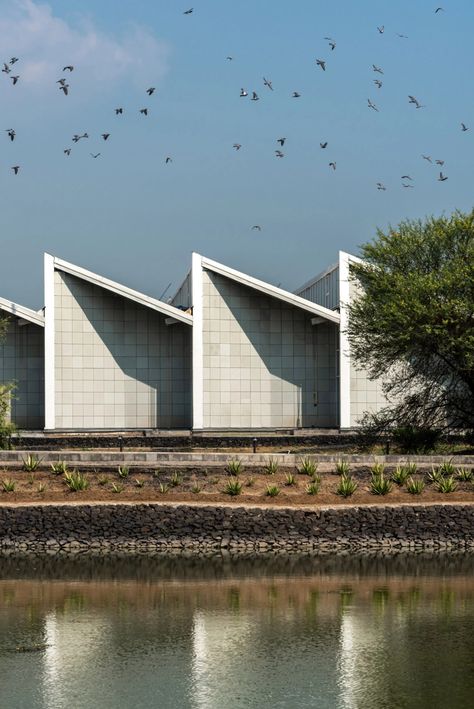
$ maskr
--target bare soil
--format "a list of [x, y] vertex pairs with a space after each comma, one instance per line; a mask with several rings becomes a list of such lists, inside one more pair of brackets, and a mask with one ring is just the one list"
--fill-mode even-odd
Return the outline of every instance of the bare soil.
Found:
[[[375, 495], [370, 490], [370, 470], [366, 467], [353, 468], [350, 473], [359, 485], [351, 497], [345, 498], [336, 493], [340, 475], [330, 472], [320, 472], [321, 484], [318, 494], [307, 494], [311, 478], [289, 468], [282, 469], [270, 476], [263, 469], [253, 468], [244, 469], [238, 477], [242, 485], [241, 495], [231, 496], [224, 492], [230, 477], [224, 468], [205, 469], [196, 467], [154, 470], [136, 466], [130, 468], [128, 476], [120, 477], [116, 469], [82, 470], [88, 481], [88, 489], [74, 493], [68, 489], [63, 475], [55, 475], [50, 468], [42, 468], [32, 474], [15, 468], [0, 470], [0, 504], [55, 502], [133, 502], [138, 503], [157, 502], [225, 504], [241, 504], [310, 507], [341, 505], [408, 504], [444, 503], [453, 502], [474, 503], [474, 483], [458, 481], [456, 490], [451, 493], [441, 493], [431, 484], [427, 483], [421, 495], [410, 495], [405, 488], [393, 484], [391, 491], [386, 496]], [[280, 490], [276, 497], [267, 496], [267, 486], [275, 486]], [[13, 492], [6, 492], [4, 483], [11, 480], [15, 483]], [[287, 474], [293, 472], [296, 484], [288, 485]], [[387, 478], [393, 469], [386, 467]]]

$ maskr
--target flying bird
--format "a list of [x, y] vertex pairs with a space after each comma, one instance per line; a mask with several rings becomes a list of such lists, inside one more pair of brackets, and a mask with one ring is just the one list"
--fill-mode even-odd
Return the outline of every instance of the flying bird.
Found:
[[263, 81], [264, 85], [268, 87], [269, 89], [273, 91], [272, 81], [271, 80], [267, 80], [264, 76], [263, 78]]
[[96, 158], [98, 158], [101, 154], [100, 152], [96, 154], [90, 153], [91, 157], [95, 159]]
[[286, 139], [286, 137], [281, 137], [275, 142], [278, 142], [282, 148], [284, 146]]
[[165, 164], [171, 163], [173, 161], [171, 157], [167, 156], [165, 160]]
[[111, 133], [105, 133], [101, 134], [101, 136], [105, 142], [108, 138], [109, 138], [110, 134]]
[[67, 71], [72, 72], [74, 70], [74, 66], [72, 65], [67, 65], [63, 67], [63, 72], [67, 70]]
[[150, 96], [156, 91], [155, 87], [149, 87], [146, 91], [146, 93]]
[[14, 141], [16, 134], [15, 130], [13, 129], [6, 129], [6, 131], [8, 135], [9, 136], [11, 141]]
[[259, 97], [255, 91], [253, 91], [252, 94], [251, 100], [254, 101], [258, 101], [259, 99]]
[[294, 98], [298, 98], [302, 96], [301, 95], [299, 92], [295, 91], [292, 93], [292, 97]]
[[320, 142], [320, 147], [321, 149], [325, 149], [327, 147], [328, 143], [327, 141], [323, 142]]
[[246, 97], [248, 96], [248, 92], [243, 88], [241, 88], [240, 91], [240, 97]]
[[148, 108], [143, 108], [139, 110], [140, 114], [142, 114], [146, 116], [148, 115]]
[[193, 13], [193, 9], [195, 8], [191, 8], [183, 12], [184, 15], [189, 15]]
[[10, 65], [12, 65], [16, 63], [16, 62], [20, 60], [16, 57], [12, 57], [10, 60]]
[[407, 36], [403, 34], [397, 33], [397, 36], [400, 38], [404, 38], [408, 39], [408, 36]]
[[234, 143], [233, 146], [233, 148], [237, 151], [241, 149], [242, 145], [238, 143]]
[[63, 86], [66, 85], [66, 79], [64, 78], [62, 78], [58, 80], [55, 82]]
[[434, 14], [436, 14], [441, 11], [445, 12], [444, 11], [444, 8], [442, 7], [437, 7]]
[[412, 177], [408, 175], [404, 175], [400, 177], [402, 178], [400, 179], [405, 180], [403, 179], [407, 180], [411, 180], [411, 182], [413, 178], [410, 178]]
[[410, 95], [408, 96], [409, 102], [410, 104], [414, 104], [415, 105], [417, 109], [422, 108], [426, 107], [425, 106], [420, 104], [416, 97]]
[[71, 148], [66, 148], [68, 149], [64, 149], [63, 152], [65, 154], [68, 156], [69, 156], [71, 152]]
[[469, 128], [463, 123], [461, 123], [461, 126], [462, 132], [465, 132], [469, 130]]
[[384, 32], [384, 28], [385, 29], [383, 25], [379, 27], [377, 27], [378, 32], [381, 34], [385, 33]]
[[414, 186], [410, 184], [402, 183], [402, 187], [407, 188], [414, 188]]
[[69, 85], [67, 84], [63, 84], [65, 85], [60, 85], [58, 88], [63, 91], [64, 95], [67, 96], [68, 94]]
[[384, 73], [382, 69], [374, 64], [372, 66], [374, 72], [379, 73], [383, 75]]
[[316, 59], [316, 65], [320, 67], [324, 72], [326, 69], [326, 63], [325, 61], [320, 59]]
[[19, 75], [15, 76], [12, 76], [10, 77], [13, 83], [13, 85], [16, 85], [20, 77]]
[[284, 156], [284, 153], [279, 150], [275, 150], [275, 153], [276, 157], [281, 158], [285, 157]]
[[383, 83], [383, 82], [377, 79], [373, 80], [374, 84], [380, 89], [382, 87]]
[[72, 139], [72, 141], [77, 143], [80, 139], [87, 138], [89, 138], [88, 134], [86, 131], [85, 133], [81, 135], [75, 134]]
[[334, 50], [336, 47], [336, 43], [334, 41], [330, 41], [329, 44], [329, 48], [330, 46], [331, 51], [335, 51]]
[[12, 71], [11, 70], [7, 63], [4, 63], [4, 67], [1, 71], [5, 73], [8, 74]]
[[445, 181], [449, 178], [446, 176], [445, 177], [441, 171], [439, 174], [438, 181]]
[[432, 163], [432, 161], [431, 156], [428, 156], [422, 155], [422, 158], [427, 161], [431, 163]]
[[226, 60], [231, 61], [233, 60], [233, 57], [229, 55], [229, 56], [226, 57]]
[[256, 230], [261, 231], [262, 229], [263, 228], [259, 225], [254, 225], [251, 228], [252, 230]]
[[445, 162], [445, 161], [440, 159], [436, 159], [435, 162], [438, 165], [443, 166]]
[[15, 175], [17, 175], [19, 171], [20, 167], [21, 166], [15, 165], [17, 166], [12, 166], [11, 168], [14, 172]]
[[368, 100], [368, 107], [376, 111], [377, 112], [379, 112], [379, 110], [373, 102], [369, 99]]
[[120, 107], [115, 109], [115, 113], [116, 115], [123, 114], [123, 108]]
[[336, 168], [336, 162], [331, 162], [329, 163], [329, 167], [331, 167], [335, 172]]
[[379, 182], [377, 182], [377, 190], [384, 191], [387, 189], [383, 183]]

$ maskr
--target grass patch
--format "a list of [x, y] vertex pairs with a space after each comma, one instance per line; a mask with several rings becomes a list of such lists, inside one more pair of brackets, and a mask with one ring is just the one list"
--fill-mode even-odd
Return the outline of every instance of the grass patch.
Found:
[[224, 489], [224, 493], [233, 496], [237, 496], [241, 494], [242, 490], [242, 483], [235, 477], [228, 480]]
[[230, 475], [235, 477], [243, 472], [243, 466], [241, 460], [237, 459], [232, 459], [227, 462], [226, 468], [226, 472]]
[[447, 477], [442, 477], [434, 484], [437, 490], [442, 493], [451, 493], [455, 491], [457, 487], [457, 483], [453, 475]]
[[268, 485], [265, 492], [265, 495], [271, 497], [275, 497], [279, 495], [280, 493], [280, 488], [276, 485]]
[[1, 484], [3, 492], [10, 493], [14, 492], [16, 487], [16, 482], [10, 478], [9, 478], [1, 480]]

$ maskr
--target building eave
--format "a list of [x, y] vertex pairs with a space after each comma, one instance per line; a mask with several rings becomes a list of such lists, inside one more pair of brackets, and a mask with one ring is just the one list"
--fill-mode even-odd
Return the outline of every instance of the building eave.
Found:
[[174, 306], [141, 293], [109, 279], [56, 257], [53, 257], [54, 261], [54, 269], [60, 271], [67, 273], [136, 303], [156, 311], [168, 317], [171, 317], [180, 322], [192, 326], [193, 324], [193, 318], [191, 314], [185, 312]]
[[14, 302], [0, 297], [0, 310], [1, 310], [20, 319], [24, 320], [44, 328], [44, 316], [41, 314], [24, 306], [22, 306]]
[[201, 256], [202, 267], [206, 269], [228, 278], [240, 284], [258, 291], [266, 295], [277, 299], [288, 304], [306, 311], [314, 315], [322, 317], [327, 320], [336, 324], [340, 324], [340, 317], [338, 312], [326, 308], [294, 294], [231, 268], [205, 257]]

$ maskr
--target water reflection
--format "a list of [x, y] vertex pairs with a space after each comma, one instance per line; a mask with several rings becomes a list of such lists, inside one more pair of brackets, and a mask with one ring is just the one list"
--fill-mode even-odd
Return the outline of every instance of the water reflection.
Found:
[[64, 709], [167, 707], [210, 709], [250, 707], [344, 708], [471, 707], [474, 688], [474, 586], [471, 555], [449, 556], [240, 558], [185, 559], [173, 558], [0, 558], [0, 706], [10, 709]]

